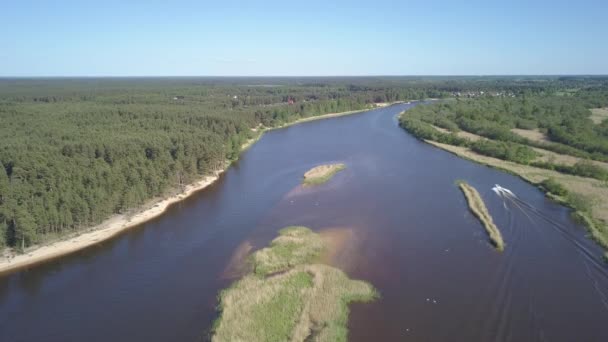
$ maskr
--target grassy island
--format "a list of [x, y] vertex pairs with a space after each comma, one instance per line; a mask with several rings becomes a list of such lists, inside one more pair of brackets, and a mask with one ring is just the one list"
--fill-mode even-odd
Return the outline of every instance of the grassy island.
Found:
[[304, 174], [303, 185], [317, 185], [322, 184], [328, 181], [338, 172], [346, 168], [345, 164], [340, 163], [334, 164], [327, 164], [318, 166], [311, 169]]
[[221, 315], [215, 323], [212, 340], [219, 341], [346, 341], [347, 335], [348, 304], [353, 301], [369, 301], [377, 298], [377, 293], [371, 285], [362, 281], [350, 280], [343, 271], [326, 265], [314, 263], [325, 249], [325, 244], [319, 235], [304, 227], [289, 227], [280, 231], [280, 235], [272, 241], [270, 246], [254, 253], [251, 258], [253, 270], [220, 294], [220, 307]]
[[501, 234], [488, 211], [480, 195], [475, 188], [463, 181], [459, 181], [458, 184], [466, 198], [471, 211], [480, 221], [484, 226], [489, 236], [491, 242], [498, 250], [503, 251], [505, 245]]

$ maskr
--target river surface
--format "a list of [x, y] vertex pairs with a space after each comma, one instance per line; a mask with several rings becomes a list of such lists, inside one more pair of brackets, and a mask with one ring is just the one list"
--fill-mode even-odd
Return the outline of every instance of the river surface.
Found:
[[[305, 123], [269, 132], [242, 156], [214, 185], [171, 207], [165, 215], [131, 230], [114, 239], [63, 258], [0, 278], [0, 341], [204, 341], [216, 316], [217, 294], [238, 276], [238, 256], [267, 244], [280, 228], [290, 225], [304, 225], [319, 231], [347, 232], [332, 262], [354, 278], [369, 281], [380, 291], [382, 298], [374, 303], [350, 305], [349, 337], [350, 341], [608, 341], [608, 270], [600, 261], [601, 251], [585, 237], [585, 230], [570, 219], [569, 210], [547, 200], [536, 188], [509, 174], [464, 160], [418, 141], [398, 127], [395, 115], [413, 105], [402, 104], [365, 113]], [[506, 250], [500, 254], [488, 243], [485, 231], [468, 210], [465, 199], [453, 182], [463, 178], [479, 190], [505, 239]], [[317, 164], [342, 161], [348, 167], [323, 186], [305, 189], [299, 186], [303, 173]], [[496, 183], [512, 190], [518, 199], [500, 198], [490, 189]]]

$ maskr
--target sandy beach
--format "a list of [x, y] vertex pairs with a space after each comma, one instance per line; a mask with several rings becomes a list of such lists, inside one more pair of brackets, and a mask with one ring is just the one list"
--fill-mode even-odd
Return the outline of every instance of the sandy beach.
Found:
[[182, 200], [187, 197], [211, 184], [218, 179], [221, 172], [213, 176], [208, 176], [201, 180], [185, 187], [184, 191], [176, 195], [152, 203], [133, 214], [126, 214], [114, 215], [100, 224], [80, 233], [79, 235], [45, 245], [32, 247], [22, 254], [6, 253], [0, 261], [0, 274], [13, 270], [68, 254], [111, 238], [125, 230], [150, 220], [164, 213], [167, 208], [172, 204]]
[[[100, 224], [66, 237], [60, 240], [48, 242], [44, 245], [32, 246], [23, 253], [17, 253], [8, 250], [4, 251], [0, 260], [0, 274], [8, 273], [15, 270], [69, 254], [113, 237], [128, 229], [148, 221], [163, 214], [169, 206], [184, 199], [205, 188], [217, 180], [222, 173], [231, 165], [227, 164], [225, 168], [192, 184], [186, 186], [183, 192], [158, 200], [153, 200], [139, 209], [127, 214], [120, 214], [114, 215]], [[313, 120], [322, 119], [368, 111], [372, 108], [360, 110], [327, 114], [301, 119], [282, 126], [284, 127]], [[242, 146], [241, 151], [245, 151], [261, 137], [264, 131], [269, 129], [263, 129], [258, 136], [250, 140]]]

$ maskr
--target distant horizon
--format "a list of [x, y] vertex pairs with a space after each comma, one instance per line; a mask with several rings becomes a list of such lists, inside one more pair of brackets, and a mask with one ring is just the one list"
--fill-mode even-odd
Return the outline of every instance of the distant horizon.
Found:
[[46, 76], [42, 75], [22, 76], [0, 76], [0, 79], [34, 79], [57, 78], [71, 79], [82, 78], [329, 78], [382, 77], [608, 77], [608, 73], [604, 74], [567, 74], [562, 74], [472, 74], [409, 74], [359, 75], [354, 74], [336, 75], [76, 75], [72, 76], [68, 75], [60, 75]]

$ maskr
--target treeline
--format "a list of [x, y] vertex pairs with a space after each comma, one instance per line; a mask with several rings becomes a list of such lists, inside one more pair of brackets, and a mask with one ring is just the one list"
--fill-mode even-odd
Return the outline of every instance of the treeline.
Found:
[[[429, 109], [424, 115], [424, 121], [451, 129], [460, 129], [495, 140], [514, 142], [551, 150], [560, 153], [570, 154], [575, 156], [607, 161], [608, 159], [608, 121], [596, 126], [589, 118], [592, 106], [608, 106], [608, 87], [602, 92], [594, 92], [603, 96], [598, 95], [593, 102], [587, 101], [583, 90], [579, 91], [580, 96], [560, 96], [550, 95], [525, 96], [510, 98], [489, 97], [471, 100], [461, 100], [449, 103], [445, 103]], [[548, 136], [552, 143], [546, 143], [530, 140], [511, 132], [513, 128], [532, 130], [538, 130]]]
[[[400, 124], [414, 135], [421, 139], [428, 139], [443, 143], [460, 146], [465, 146], [480, 154], [524, 164], [528, 164], [561, 172], [604, 180], [608, 180], [608, 170], [589, 162], [584, 161], [572, 166], [547, 162], [536, 162], [537, 153], [530, 147], [537, 147], [590, 160], [608, 161], [608, 119], [598, 125], [591, 121], [589, 108], [608, 106], [608, 84], [596, 84], [594, 88], [589, 85], [573, 92], [569, 86], [564, 90], [552, 85], [536, 94], [525, 92], [513, 97], [487, 96], [464, 100], [459, 99], [440, 102], [429, 106], [419, 106], [409, 111], [401, 117]], [[538, 141], [529, 139], [512, 132], [515, 128], [538, 131], [545, 134], [549, 141]], [[479, 135], [486, 138], [474, 142], [456, 135], [461, 130]], [[447, 132], [438, 131], [437, 127], [447, 130]]]
[[368, 108], [375, 102], [408, 100], [445, 96], [435, 84], [420, 83], [409, 79], [352, 78], [294, 78], [206, 78], [110, 79], [6, 79], [0, 80], [0, 209], [0, 248], [7, 246], [22, 249], [33, 244], [96, 224], [116, 213], [124, 213], [150, 199], [177, 190], [196, 179], [225, 167], [226, 161], [236, 159], [244, 142], [256, 134], [252, 128], [272, 127], [301, 118], [328, 113]]
[[400, 120], [400, 125], [418, 138], [424, 140], [430, 140], [451, 145], [467, 147], [480, 154], [496, 158], [515, 162], [523, 164], [529, 164], [537, 157], [537, 153], [529, 147], [522, 144], [506, 141], [479, 140], [474, 141], [458, 136], [455, 132], [445, 133], [438, 130], [430, 124], [414, 116], [408, 111], [407, 115], [402, 116]]

